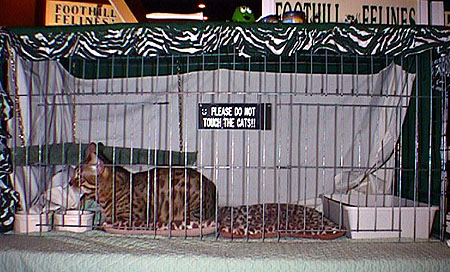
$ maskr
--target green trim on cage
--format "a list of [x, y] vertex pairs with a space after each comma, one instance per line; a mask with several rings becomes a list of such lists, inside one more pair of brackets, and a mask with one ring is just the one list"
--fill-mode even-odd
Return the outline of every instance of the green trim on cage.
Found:
[[77, 78], [90, 79], [131, 78], [150, 76], [162, 76], [203, 71], [213, 71], [219, 69], [256, 72], [322, 74], [358, 74], [365, 75], [379, 72], [394, 61], [393, 57], [381, 56], [373, 56], [343, 55], [322, 50], [316, 53], [298, 54], [290, 57], [280, 56], [265, 57], [261, 56], [248, 58], [225, 53], [221, 54], [195, 55], [144, 57], [115, 57], [107, 59], [99, 59], [93, 60], [77, 58], [61, 58], [59, 61], [67, 71]]
[[[85, 157], [85, 151], [88, 144], [66, 143], [62, 144], [52, 144], [37, 146], [15, 147], [11, 148], [14, 154], [12, 161], [15, 166], [44, 165], [78, 165], [82, 163]], [[104, 156], [116, 164], [125, 165], [131, 165], [176, 166], [184, 166], [187, 160], [187, 165], [191, 166], [196, 164], [197, 152], [186, 152], [188, 153], [174, 151], [133, 148], [129, 148], [106, 146], [100, 150]], [[113, 161], [113, 153], [115, 158]]]

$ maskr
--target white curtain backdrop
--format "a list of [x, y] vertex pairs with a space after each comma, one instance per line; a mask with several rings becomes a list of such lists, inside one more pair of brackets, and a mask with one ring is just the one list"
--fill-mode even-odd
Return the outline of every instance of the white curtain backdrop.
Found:
[[[72, 77], [57, 61], [33, 62], [18, 59], [17, 75], [9, 75], [10, 86], [14, 86], [14, 77], [17, 82], [26, 145], [41, 145], [75, 141], [85, 143], [100, 141], [109, 146], [170, 150], [179, 151], [179, 132], [182, 125], [184, 151], [197, 152], [197, 164], [204, 175], [216, 183], [219, 194], [219, 205], [235, 205], [268, 202], [289, 202], [319, 206], [320, 194], [345, 193], [350, 188], [373, 194], [391, 193], [393, 159], [391, 155], [400, 133], [415, 74], [409, 74], [393, 63], [375, 75], [341, 75], [277, 73], [226, 70], [202, 71], [170, 76], [86, 80]], [[272, 130], [262, 131], [197, 130], [197, 111], [199, 103], [272, 103]], [[40, 194], [52, 185], [51, 178], [60, 169], [34, 166], [30, 167], [16, 167], [13, 176], [15, 189], [20, 193], [22, 206], [27, 208], [39, 202]], [[14, 136], [10, 146], [20, 146], [18, 125], [15, 118], [9, 125]], [[178, 79], [182, 79], [183, 117], [180, 125]], [[10, 92], [14, 97], [15, 89], [10, 87]]]

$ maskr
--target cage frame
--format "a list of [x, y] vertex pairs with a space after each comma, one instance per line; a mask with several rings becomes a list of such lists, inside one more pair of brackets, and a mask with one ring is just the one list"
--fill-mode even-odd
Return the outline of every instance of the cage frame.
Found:
[[[233, 58], [231, 65], [236, 65], [235, 57], [244, 59], [250, 59], [261, 54], [264, 58], [279, 59], [281, 73], [281, 58], [297, 58], [297, 52], [310, 51], [311, 61], [317, 52], [338, 52], [342, 56], [354, 54], [356, 57], [367, 58], [372, 61], [374, 56], [386, 54], [386, 58], [401, 56], [402, 60], [409, 56], [425, 52], [432, 52], [441, 56], [437, 58], [442, 68], [441, 75], [448, 73], [446, 66], [448, 62], [449, 32], [448, 28], [432, 27], [360, 26], [339, 24], [333, 25], [273, 25], [258, 26], [274, 36], [278, 32], [291, 35], [289, 39], [285, 39], [281, 52], [279, 46], [274, 42], [274, 38], [266, 39], [270, 45], [265, 47], [254, 41], [250, 42], [248, 37], [252, 35], [264, 36], [264, 32], [259, 33], [251, 26], [243, 24], [203, 24], [136, 25], [120, 27], [113, 26], [81, 27], [73, 27], [42, 29], [0, 29], [2, 60], [11, 63], [14, 71], [14, 56], [19, 55], [35, 61], [69, 58], [79, 58], [89, 60], [111, 59], [114, 64], [114, 57], [125, 58], [128, 62], [130, 56], [140, 57], [144, 62], [145, 57], [172, 56], [172, 73], [182, 73], [183, 67], [177, 66], [174, 72], [173, 61], [173, 56], [188, 56], [195, 55], [204, 58], [210, 55], [224, 56], [220, 52], [229, 51]], [[121, 44], [113, 49], [105, 50], [100, 43], [95, 50], [91, 50], [82, 35], [75, 35], [71, 33], [84, 33], [97, 33], [102, 38], [114, 40], [114, 33], [120, 32], [127, 34], [135, 34], [135, 39], [125, 46]], [[190, 47], [160, 46], [139, 47], [138, 45], [153, 35], [164, 33], [169, 36], [175, 41], [186, 37], [187, 30], [198, 35], [197, 39], [191, 40]], [[440, 206], [442, 212], [447, 210], [446, 200], [448, 186], [446, 179], [448, 169], [446, 163], [448, 136], [442, 133], [441, 159], [443, 163], [442, 167], [441, 194]], [[362, 33], [370, 38], [367, 47], [359, 47], [345, 39], [356, 33]], [[51, 48], [50, 41], [56, 32], [56, 37], [70, 46], [60, 47], [56, 54], [48, 54]], [[383, 48], [377, 46], [380, 42], [398, 36], [403, 38]], [[448, 104], [446, 76], [441, 81], [443, 92], [443, 105]], [[440, 240], [445, 239], [445, 211], [440, 218], [441, 223]], [[20, 112], [18, 105], [10, 100], [10, 105], [14, 104], [15, 114], [20, 126]], [[211, 41], [211, 35], [221, 33], [221, 39]], [[335, 43], [326, 42], [326, 34], [334, 38]], [[304, 42], [305, 38], [312, 34], [316, 35], [308, 43]], [[313, 65], [310, 65], [311, 76], [313, 73]], [[415, 96], [417, 105], [420, 97]], [[417, 171], [418, 160], [416, 158], [415, 162]], [[40, 35], [44, 35], [47, 39], [41, 39]], [[433, 58], [429, 57], [431, 67]], [[147, 34], [154, 30], [156, 34]], [[419, 67], [416, 57], [416, 69]], [[416, 173], [415, 182], [419, 182]], [[416, 121], [419, 117], [417, 110]], [[28, 38], [35, 38], [32, 42]], [[111, 76], [114, 77], [114, 69]], [[179, 146], [182, 147], [182, 139]]]

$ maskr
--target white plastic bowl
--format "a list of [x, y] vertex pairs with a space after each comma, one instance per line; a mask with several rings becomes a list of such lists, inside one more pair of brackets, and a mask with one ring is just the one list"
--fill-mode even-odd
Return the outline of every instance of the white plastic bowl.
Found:
[[43, 213], [37, 214], [29, 213], [22, 211], [20, 211], [15, 214], [14, 229], [14, 233], [22, 233], [43, 232], [47, 232], [51, 230], [52, 220], [52, 213]]
[[87, 231], [92, 229], [93, 221], [94, 217], [94, 213], [90, 211], [72, 210], [68, 210], [63, 213], [55, 213], [54, 220], [55, 230], [60, 231], [78, 232], [78, 233]]

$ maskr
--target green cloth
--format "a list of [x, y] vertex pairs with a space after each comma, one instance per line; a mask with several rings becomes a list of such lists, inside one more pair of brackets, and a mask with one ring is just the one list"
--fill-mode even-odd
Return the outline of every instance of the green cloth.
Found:
[[374, 271], [450, 271], [450, 250], [444, 243], [434, 242], [403, 243], [379, 241], [357, 241], [344, 238], [331, 241], [305, 240], [283, 240], [279, 243], [275, 240], [245, 242], [216, 239], [212, 237], [186, 239], [148, 236], [144, 235], [129, 236], [123, 235], [112, 235], [99, 231], [92, 231], [80, 234], [56, 232], [43, 233], [30, 236], [22, 235], [4, 235], [0, 240], [0, 271], [43, 271], [47, 272], [74, 271], [119, 271], [123, 272], [130, 271], [136, 272], [143, 271], [206, 271], [210, 272], [259, 271]]
[[[12, 161], [15, 166], [33, 165], [37, 164], [48, 165], [77, 165], [83, 162], [88, 144], [65, 143], [63, 144], [58, 144], [37, 146], [19, 147], [12, 148], [14, 154]], [[102, 154], [109, 159], [115, 164], [133, 165], [137, 164], [150, 165], [156, 165], [161, 166], [165, 165], [184, 166], [186, 161], [188, 166], [196, 164], [196, 152], [191, 152], [185, 153], [172, 151], [162, 150], [133, 149], [129, 148], [115, 147], [107, 146], [102, 148]]]

